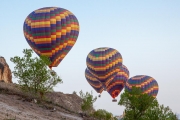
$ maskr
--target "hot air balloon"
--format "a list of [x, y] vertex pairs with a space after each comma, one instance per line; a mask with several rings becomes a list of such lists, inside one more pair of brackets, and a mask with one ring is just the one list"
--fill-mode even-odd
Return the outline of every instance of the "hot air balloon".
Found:
[[103, 90], [102, 84], [91, 74], [87, 68], [86, 68], [85, 72], [85, 76], [88, 82], [96, 91], [96, 92], [101, 93]]
[[50, 68], [55, 67], [57, 67], [59, 64], [71, 49], [75, 43], [77, 39], [79, 32], [79, 24], [77, 18], [69, 11], [65, 9], [56, 7], [47, 7], [36, 10], [29, 14], [25, 20], [23, 28], [24, 34], [25, 37], [28, 43], [31, 47], [39, 56], [43, 55], [49, 57], [51, 62], [52, 62], [49, 66]]
[[104, 47], [100, 48], [98, 48], [91, 51], [88, 55], [86, 61], [87, 67], [93, 76], [95, 76], [102, 84], [104, 88], [105, 91], [109, 82], [113, 80], [113, 79], [120, 70], [120, 66], [122, 66], [122, 57], [120, 53], [116, 50], [112, 48]]
[[[85, 77], [88, 83], [93, 87], [96, 92], [101, 94], [104, 88], [103, 87], [101, 83], [91, 74], [87, 68], [86, 67], [85, 73]], [[100, 98], [100, 95], [99, 96]]]
[[127, 80], [128, 80], [129, 76], [129, 71], [125, 65], [123, 65], [119, 68], [121, 69], [114, 78], [108, 85], [107, 87], [107, 91], [111, 96], [113, 99], [112, 101], [115, 102], [118, 100], [114, 99], [118, 96], [123, 89]]
[[149, 95], [153, 95], [151, 96], [156, 97], [158, 93], [159, 88], [158, 85], [157, 81], [153, 78], [149, 76], [143, 75], [139, 75], [135, 76], [131, 78], [126, 82], [125, 89], [129, 91], [131, 90], [133, 86], [140, 88], [142, 92], [147, 94]]

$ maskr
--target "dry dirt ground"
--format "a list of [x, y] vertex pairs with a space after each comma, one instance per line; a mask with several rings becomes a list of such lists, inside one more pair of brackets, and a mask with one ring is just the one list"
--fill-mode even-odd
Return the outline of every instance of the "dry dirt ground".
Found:
[[[41, 102], [43, 101], [38, 102], [38, 100], [34, 98], [29, 98], [22, 96], [22, 93], [15, 88], [13, 87], [18, 85], [10, 85], [10, 86], [5, 83], [1, 83], [0, 81], [0, 120], [83, 120], [83, 119], [78, 113], [79, 105], [71, 102], [73, 101], [77, 103], [77, 100], [81, 100], [79, 98], [71, 94], [66, 95], [62, 93], [53, 93], [53, 97], [51, 93], [51, 95], [48, 96], [51, 97], [52, 97], [50, 102]], [[65, 99], [61, 99], [64, 98], [65, 96]], [[72, 101], [69, 100], [72, 99]]]

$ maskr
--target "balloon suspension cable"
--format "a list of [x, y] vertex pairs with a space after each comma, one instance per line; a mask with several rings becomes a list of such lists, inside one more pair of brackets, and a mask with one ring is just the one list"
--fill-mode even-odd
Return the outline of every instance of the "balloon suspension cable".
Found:
[[104, 91], [106, 91], [106, 86], [104, 84], [103, 87]]

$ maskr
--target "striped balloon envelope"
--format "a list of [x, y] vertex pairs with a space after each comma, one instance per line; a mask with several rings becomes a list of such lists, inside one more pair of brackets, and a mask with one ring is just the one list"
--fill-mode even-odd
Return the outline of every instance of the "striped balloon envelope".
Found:
[[125, 89], [129, 91], [131, 91], [132, 87], [134, 86], [140, 88], [142, 92], [147, 94], [149, 95], [153, 95], [151, 96], [156, 97], [158, 93], [159, 88], [158, 85], [157, 81], [153, 78], [149, 76], [143, 75], [138, 75], [136, 76], [135, 76], [131, 78], [126, 82]]
[[[91, 51], [88, 55], [86, 61], [87, 67], [96, 78], [102, 83], [104, 87], [107, 87], [108, 84], [115, 76], [120, 70], [120, 66], [122, 66], [122, 57], [120, 53], [116, 50], [115, 49], [106, 47], [101, 47], [103, 48], [98, 48]], [[106, 90], [105, 88], [104, 90]]]
[[86, 67], [85, 73], [85, 77], [88, 83], [93, 87], [96, 92], [101, 94], [103, 90], [103, 85], [96, 79], [97, 78], [93, 76], [87, 68]]
[[108, 85], [107, 87], [107, 91], [111, 96], [112, 97], [114, 102], [117, 100], [115, 99], [120, 93], [123, 89], [127, 80], [128, 80], [129, 76], [129, 72], [128, 68], [124, 65], [123, 65], [119, 68], [121, 69], [114, 78]]
[[39, 56], [43, 55], [44, 56], [48, 56], [52, 62], [49, 66], [50, 68], [53, 67], [57, 67], [58, 65], [72, 48], [76, 41], [79, 33], [79, 24], [77, 18], [69, 11], [65, 9], [56, 7], [46, 7], [34, 11], [28, 15], [24, 22], [23, 31], [24, 31], [24, 35], [28, 43], [31, 47]]

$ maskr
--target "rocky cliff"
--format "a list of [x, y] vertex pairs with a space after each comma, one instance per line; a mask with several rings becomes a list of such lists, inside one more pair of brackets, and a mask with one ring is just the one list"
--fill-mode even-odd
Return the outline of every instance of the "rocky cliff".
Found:
[[5, 57], [0, 56], [0, 81], [2, 81], [8, 83], [12, 83], [12, 74], [8, 64], [7, 64], [5, 59], [3, 58]]

